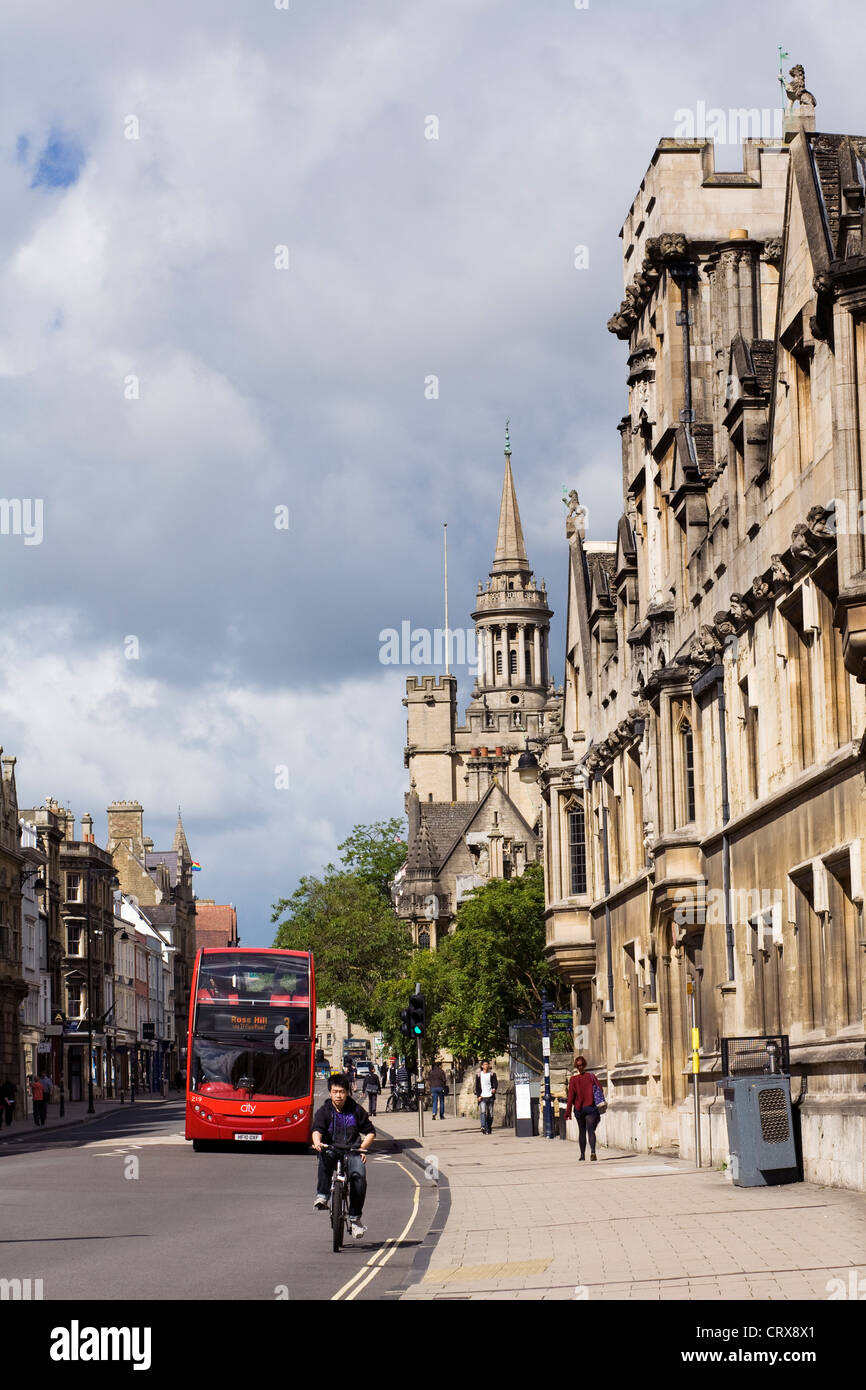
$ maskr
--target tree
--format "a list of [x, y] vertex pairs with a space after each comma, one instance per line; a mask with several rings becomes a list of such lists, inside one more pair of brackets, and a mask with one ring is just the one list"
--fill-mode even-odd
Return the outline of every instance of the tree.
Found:
[[382, 1027], [382, 987], [386, 981], [405, 975], [412, 950], [411, 934], [376, 888], [355, 873], [341, 872], [328, 865], [323, 878], [304, 877], [292, 896], [275, 904], [271, 921], [279, 923], [273, 946], [314, 953], [317, 993], [321, 1001], [343, 1009], [350, 1021], [360, 1023], [371, 1032]]
[[386, 901], [390, 903], [390, 885], [406, 857], [407, 849], [405, 828], [401, 819], [392, 819], [367, 826], [356, 824], [350, 836], [338, 846], [344, 868], [375, 888]]
[[542, 989], [557, 1003], [566, 991], [545, 960], [544, 888], [542, 866], [533, 863], [519, 878], [493, 881], [472, 894], [458, 910], [455, 932], [446, 937], [431, 960], [430, 993], [436, 1000], [430, 1033], [462, 1058], [493, 1056], [507, 1049], [509, 1022], [540, 1015]]

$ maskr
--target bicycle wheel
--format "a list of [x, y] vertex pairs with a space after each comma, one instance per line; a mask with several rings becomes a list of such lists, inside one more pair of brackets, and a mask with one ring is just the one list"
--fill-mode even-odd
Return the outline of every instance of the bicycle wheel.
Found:
[[332, 1184], [331, 1201], [331, 1216], [333, 1251], [338, 1253], [343, 1245], [344, 1227], [343, 1184], [335, 1178]]

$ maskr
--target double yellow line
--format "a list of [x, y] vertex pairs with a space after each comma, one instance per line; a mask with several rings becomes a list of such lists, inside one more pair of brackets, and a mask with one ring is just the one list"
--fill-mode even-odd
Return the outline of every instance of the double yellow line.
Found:
[[331, 1301], [351, 1301], [369, 1284], [378, 1272], [385, 1266], [404, 1240], [416, 1218], [420, 1202], [420, 1184], [411, 1172], [401, 1163], [396, 1164], [409, 1176], [415, 1187], [412, 1210], [408, 1222], [398, 1237], [388, 1237], [383, 1245], [349, 1281], [333, 1295]]

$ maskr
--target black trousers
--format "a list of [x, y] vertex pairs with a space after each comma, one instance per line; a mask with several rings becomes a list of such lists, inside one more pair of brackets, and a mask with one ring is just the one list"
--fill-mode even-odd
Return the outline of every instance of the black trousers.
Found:
[[587, 1138], [588, 1134], [591, 1153], [596, 1153], [596, 1128], [600, 1118], [598, 1108], [593, 1105], [579, 1109], [574, 1112], [578, 1122], [579, 1134], [579, 1144], [581, 1156], [585, 1154]]
[[378, 1092], [366, 1092], [365, 1097], [368, 1107], [368, 1112], [371, 1116], [377, 1114], [377, 1104]]
[[[349, 1215], [359, 1218], [363, 1211], [367, 1184], [365, 1163], [356, 1151], [347, 1155], [349, 1182]], [[318, 1158], [317, 1194], [329, 1196], [332, 1175], [337, 1163], [337, 1156], [333, 1153], [320, 1152]]]
[[47, 1102], [45, 1099], [39, 1100], [33, 1098], [33, 1111], [34, 1121], [36, 1125], [45, 1125], [47, 1116]]

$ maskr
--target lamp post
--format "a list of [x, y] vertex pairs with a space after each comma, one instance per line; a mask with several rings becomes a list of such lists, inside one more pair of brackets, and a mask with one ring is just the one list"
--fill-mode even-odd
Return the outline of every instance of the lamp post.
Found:
[[521, 781], [528, 784], [536, 782], [539, 774], [539, 765], [537, 757], [530, 751], [529, 744], [536, 744], [543, 747], [547, 746], [547, 739], [534, 738], [527, 735], [525, 739], [525, 748], [518, 759], [517, 768], [518, 775]]

